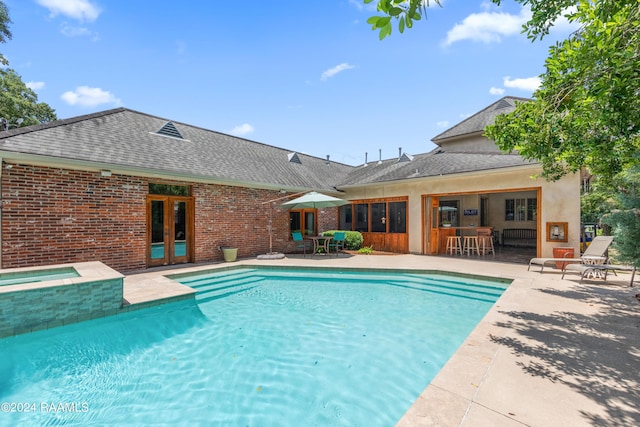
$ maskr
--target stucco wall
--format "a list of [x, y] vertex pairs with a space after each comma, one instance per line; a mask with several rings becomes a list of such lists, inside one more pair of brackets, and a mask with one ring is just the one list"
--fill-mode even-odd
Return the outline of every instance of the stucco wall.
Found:
[[[422, 220], [423, 216], [422, 195], [439, 195], [455, 193], [494, 193], [506, 191], [519, 191], [528, 190], [527, 194], [533, 194], [539, 188], [541, 192], [541, 211], [536, 222], [540, 225], [541, 245], [538, 252], [542, 256], [552, 256], [552, 247], [557, 246], [571, 246], [578, 250], [580, 235], [580, 179], [578, 174], [567, 176], [556, 182], [548, 182], [541, 178], [531, 178], [542, 171], [536, 165], [526, 167], [512, 168], [468, 174], [440, 176], [395, 183], [391, 183], [355, 188], [345, 188], [345, 199], [360, 199], [409, 196], [408, 212], [409, 252], [422, 254], [423, 228]], [[569, 223], [568, 236], [567, 243], [546, 242], [546, 221], [560, 221]], [[504, 215], [504, 204], [491, 207], [492, 215]], [[471, 204], [476, 196], [461, 196]], [[534, 224], [530, 224], [532, 228], [536, 228]], [[518, 228], [528, 228], [524, 225]]]
[[495, 144], [488, 144], [486, 138], [482, 134], [471, 135], [465, 135], [459, 139], [452, 139], [444, 141], [440, 141], [439, 144], [445, 151], [473, 152], [471, 153], [486, 152], [499, 153], [501, 152]]

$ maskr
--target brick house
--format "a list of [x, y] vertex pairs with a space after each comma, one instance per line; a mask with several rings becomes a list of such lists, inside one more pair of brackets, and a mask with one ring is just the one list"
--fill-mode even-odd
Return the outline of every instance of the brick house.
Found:
[[[44, 124], [5, 131], [0, 134], [2, 219], [0, 239], [2, 244], [1, 265], [5, 268], [99, 260], [117, 270], [125, 272], [165, 264], [212, 261], [222, 259], [218, 246], [238, 246], [238, 257], [254, 256], [269, 251], [267, 225], [271, 220], [274, 230], [274, 249], [285, 252], [289, 244], [289, 213], [278, 205], [291, 195], [313, 189], [336, 195], [335, 185], [344, 179], [352, 167], [330, 161], [160, 118], [122, 108]], [[311, 229], [336, 229], [337, 213], [333, 209], [318, 213]]]
[[[362, 231], [366, 245], [402, 253], [437, 254], [443, 230], [438, 226], [441, 218], [433, 206], [456, 206], [460, 226], [484, 221], [501, 228], [531, 228], [537, 236], [535, 252], [546, 256], [557, 242], [544, 240], [547, 222], [568, 224], [564, 243], [576, 244], [579, 226], [579, 177], [567, 177], [551, 184], [534, 178], [541, 168], [513, 154], [500, 154], [495, 145], [482, 136], [482, 129], [497, 115], [513, 110], [517, 98], [506, 97], [433, 139], [439, 147], [431, 152], [414, 156], [400, 152], [398, 158], [351, 166], [228, 135], [122, 108], [0, 132], [1, 181], [0, 267], [8, 268], [99, 260], [122, 273], [154, 266], [222, 260], [221, 246], [236, 246], [240, 257], [256, 256], [270, 251], [268, 225], [273, 227], [272, 242], [274, 251], [286, 252], [295, 246], [289, 237], [294, 229], [310, 234], [337, 228]], [[295, 195], [314, 190], [353, 202], [338, 209], [288, 211], [279, 205]]]

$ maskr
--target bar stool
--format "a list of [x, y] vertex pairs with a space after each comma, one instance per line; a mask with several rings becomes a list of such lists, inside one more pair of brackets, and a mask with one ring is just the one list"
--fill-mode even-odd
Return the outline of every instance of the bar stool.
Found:
[[494, 248], [493, 237], [492, 235], [478, 235], [478, 245], [479, 243], [478, 253], [484, 255], [490, 253], [495, 256], [495, 252]]
[[493, 240], [493, 232], [492, 228], [478, 228], [477, 232], [478, 238], [478, 245], [479, 243], [478, 251], [480, 255], [480, 253], [483, 255], [490, 253], [495, 256], [495, 252]]
[[463, 252], [467, 255], [471, 255], [475, 253], [480, 256], [478, 241], [478, 237], [479, 236], [475, 235], [473, 236], [464, 236], [463, 248]]
[[462, 245], [461, 236], [448, 236], [447, 238], [446, 253], [452, 255], [454, 255], [458, 253], [462, 256]]

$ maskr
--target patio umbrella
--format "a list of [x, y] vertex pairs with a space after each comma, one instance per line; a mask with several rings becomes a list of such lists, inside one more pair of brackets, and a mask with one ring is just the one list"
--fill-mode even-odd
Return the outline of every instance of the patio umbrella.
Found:
[[309, 208], [322, 208], [342, 206], [351, 202], [345, 200], [319, 193], [315, 192], [309, 192], [309, 193], [284, 203], [280, 206], [290, 209]]

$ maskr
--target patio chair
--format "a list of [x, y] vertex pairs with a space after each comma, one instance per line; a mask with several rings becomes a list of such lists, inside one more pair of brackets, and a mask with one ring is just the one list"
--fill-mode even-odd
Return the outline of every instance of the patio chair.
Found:
[[604, 264], [607, 259], [607, 251], [613, 241], [613, 236], [596, 236], [580, 258], [533, 258], [530, 260], [528, 270], [530, 269], [532, 265], [538, 265], [541, 267], [540, 272], [543, 271], [545, 264], [559, 262], [564, 262], [565, 267], [570, 263], [593, 264]]
[[302, 249], [303, 251], [303, 257], [306, 257], [306, 250], [309, 242], [303, 238], [303, 236], [301, 232], [292, 232], [292, 238], [294, 242], [296, 242], [295, 251]]
[[605, 264], [568, 264], [563, 271], [562, 279], [564, 279], [565, 274], [569, 271], [574, 271], [580, 274], [580, 282], [581, 284], [584, 278], [602, 278], [606, 283], [609, 270], [617, 276], [616, 272], [619, 271], [629, 272], [631, 273], [629, 285], [632, 288], [636, 272], [636, 267], [633, 265], [614, 265], [607, 263]]
[[344, 251], [345, 246], [345, 242], [346, 232], [342, 231], [338, 231], [334, 233], [333, 238], [329, 243], [329, 251], [330, 253], [332, 249], [335, 250], [337, 256], [339, 255], [340, 251]]

